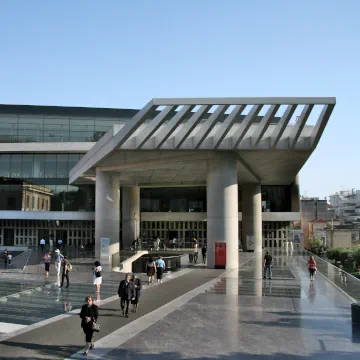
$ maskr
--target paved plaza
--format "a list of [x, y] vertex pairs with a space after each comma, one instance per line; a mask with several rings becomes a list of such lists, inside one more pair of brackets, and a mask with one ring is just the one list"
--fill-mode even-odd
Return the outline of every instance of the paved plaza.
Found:
[[[318, 273], [315, 283], [310, 283], [304, 260], [301, 255], [278, 251], [273, 253], [274, 263], [273, 280], [262, 280], [262, 256], [249, 253], [240, 254], [241, 269], [232, 271], [212, 270], [197, 266], [184, 269], [172, 275], [162, 284], [145, 287], [138, 312], [127, 319], [121, 316], [116, 291], [120, 274], [111, 274], [105, 283], [102, 298], [109, 297], [100, 307], [101, 332], [95, 336], [95, 348], [86, 358], [94, 359], [250, 359], [357, 359], [360, 353], [360, 345], [352, 342], [350, 311], [351, 299]], [[30, 281], [12, 285], [21, 295], [10, 295], [7, 301], [0, 304], [4, 323], [17, 316], [16, 323], [30, 325], [12, 335], [4, 334], [0, 346], [0, 359], [83, 359], [82, 351], [84, 339], [77, 313], [86, 292], [93, 291], [91, 283], [76, 283], [60, 296], [58, 302], [56, 284], [39, 284], [32, 290]], [[1, 279], [1, 289], [7, 289], [6, 277]], [[71, 298], [72, 308], [65, 308], [66, 298]], [[36, 326], [35, 322], [43, 320], [43, 326]], [[59, 316], [53, 321], [50, 315]]]

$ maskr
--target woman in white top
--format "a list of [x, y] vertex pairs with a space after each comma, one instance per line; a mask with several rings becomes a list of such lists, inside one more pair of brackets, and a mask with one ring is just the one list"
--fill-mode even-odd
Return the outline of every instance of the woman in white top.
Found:
[[100, 288], [102, 281], [102, 272], [101, 274], [102, 269], [101, 265], [99, 261], [97, 261], [94, 263], [95, 267], [93, 275], [93, 282], [96, 287], [96, 292], [99, 293], [100, 293]]

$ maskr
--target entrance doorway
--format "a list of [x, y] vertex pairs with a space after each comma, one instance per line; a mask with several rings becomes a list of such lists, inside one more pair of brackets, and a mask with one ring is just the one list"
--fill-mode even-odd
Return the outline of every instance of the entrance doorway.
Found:
[[38, 237], [37, 241], [38, 240], [37, 244], [39, 244], [40, 240], [43, 239], [46, 241], [46, 244], [49, 244], [50, 234], [50, 230], [48, 229], [39, 229], [38, 232]]
[[55, 238], [56, 244], [59, 239], [63, 241], [62, 242], [63, 246], [67, 245], [68, 241], [68, 231], [66, 230], [56, 229]]
[[16, 229], [8, 228], [4, 228], [4, 233], [3, 231], [4, 237], [3, 242], [4, 246], [14, 246], [15, 230]]

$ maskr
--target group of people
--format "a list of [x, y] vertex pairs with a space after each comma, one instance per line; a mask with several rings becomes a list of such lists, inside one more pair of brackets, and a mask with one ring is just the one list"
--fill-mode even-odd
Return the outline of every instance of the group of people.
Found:
[[148, 278], [148, 285], [153, 284], [155, 279], [155, 274], [158, 282], [162, 283], [163, 275], [165, 271], [166, 267], [165, 263], [161, 256], [160, 255], [156, 261], [153, 260], [153, 257], [149, 257], [149, 258], [146, 263], [146, 271]]
[[[197, 264], [199, 255], [199, 252], [197, 246], [194, 249], [194, 251], [189, 253], [189, 262], [192, 263]], [[206, 264], [207, 252], [207, 247], [204, 245], [201, 250], [202, 258], [202, 263], [205, 264]]]
[[11, 265], [12, 257], [12, 256], [8, 251], [6, 248], [3, 253], [4, 265], [4, 266], [6, 269], [8, 265]]
[[[64, 281], [66, 278], [66, 287], [68, 288], [70, 285], [70, 280], [69, 275], [72, 270], [72, 266], [67, 257], [62, 254], [59, 249], [56, 249], [54, 259], [55, 267], [57, 276], [59, 280], [59, 288], [62, 288], [64, 285]], [[100, 288], [102, 281], [102, 268], [100, 262], [96, 261], [94, 264], [93, 273], [93, 283], [96, 288], [96, 293], [100, 293]], [[50, 267], [52, 260], [52, 252], [47, 252], [43, 257], [45, 265], [45, 275], [47, 279], [49, 277]], [[60, 272], [61, 274], [61, 282], [60, 279]]]
[[[264, 257], [264, 272], [263, 279], [272, 279], [272, 257], [269, 253], [268, 251], [267, 251]], [[311, 255], [309, 260], [307, 261], [307, 265], [310, 277], [310, 281], [314, 281], [314, 279], [317, 269], [317, 264], [315, 258]]]
[[[70, 283], [69, 278], [69, 274], [72, 270], [72, 266], [67, 257], [62, 254], [61, 253], [59, 249], [56, 249], [54, 258], [56, 273], [60, 281], [60, 272], [61, 274], [61, 283], [59, 282], [59, 287], [63, 288], [65, 277], [68, 285], [65, 287], [69, 287]], [[45, 265], [45, 270], [46, 278], [48, 278], [49, 277], [50, 267], [52, 259], [52, 254], [51, 252], [47, 252], [43, 257]]]
[[[129, 317], [129, 309], [131, 303], [133, 306], [132, 312], [137, 312], [142, 286], [141, 279], [134, 273], [132, 279], [130, 274], [126, 274], [125, 279], [120, 282], [118, 290], [118, 295], [120, 299], [120, 304], [123, 316], [127, 318]], [[85, 304], [82, 306], [80, 314], [81, 322], [81, 326], [85, 335], [85, 346], [84, 355], [87, 355], [89, 351], [94, 348], [93, 338], [94, 332], [99, 331], [100, 327], [98, 323], [99, 314], [98, 307], [95, 303], [93, 296], [87, 296], [85, 300]], [[96, 266], [93, 273], [97, 272], [101, 274], [101, 266], [99, 262], [95, 262]]]

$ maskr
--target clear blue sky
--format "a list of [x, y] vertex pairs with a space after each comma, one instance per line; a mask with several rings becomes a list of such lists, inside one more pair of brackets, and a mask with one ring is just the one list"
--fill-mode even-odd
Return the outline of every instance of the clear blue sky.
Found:
[[358, 163], [360, 123], [358, 106], [360, 102], [360, 1], [354, 0], [341, 1], [317, 0], [294, 1], [190, 0], [174, 1], [168, 0], [108, 1], [72, 0], [50, 1], [0, 0], [0, 103], [140, 108], [153, 97], [266, 96], [337, 96], [337, 105], [318, 147], [301, 172], [301, 194], [324, 197], [342, 188], [360, 188], [360, 172]]

